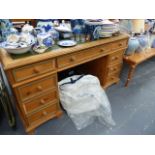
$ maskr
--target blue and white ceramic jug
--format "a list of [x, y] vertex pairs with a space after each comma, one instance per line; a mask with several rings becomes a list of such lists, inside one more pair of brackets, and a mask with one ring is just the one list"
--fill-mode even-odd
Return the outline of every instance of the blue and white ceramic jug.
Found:
[[135, 37], [131, 37], [128, 42], [128, 47], [125, 53], [126, 55], [130, 55], [134, 54], [136, 50], [137, 50], [139, 46], [139, 42], [137, 38]]

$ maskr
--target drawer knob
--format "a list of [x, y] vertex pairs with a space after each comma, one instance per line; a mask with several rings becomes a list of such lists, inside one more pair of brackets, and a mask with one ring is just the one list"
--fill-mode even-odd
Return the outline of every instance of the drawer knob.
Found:
[[39, 73], [39, 69], [37, 68], [35, 68], [33, 69], [34, 73]]
[[116, 68], [112, 68], [109, 70], [113, 71], [116, 71]]
[[32, 92], [29, 92], [25, 93], [29, 96], [31, 93]]
[[42, 86], [38, 86], [37, 89], [40, 91], [42, 91]]
[[111, 60], [116, 60], [120, 57], [116, 56], [111, 58], [113, 59]]
[[119, 46], [123, 46], [123, 43], [119, 43]]
[[114, 77], [111, 77], [111, 80], [114, 80]]
[[43, 99], [41, 99], [40, 103], [43, 104], [45, 104], [45, 100]]
[[42, 115], [43, 114], [45, 116], [49, 113], [45, 112], [47, 111], [43, 111]]
[[100, 49], [100, 52], [105, 52], [105, 49]]
[[73, 55], [70, 59], [71, 62], [75, 61], [75, 59], [76, 59]]

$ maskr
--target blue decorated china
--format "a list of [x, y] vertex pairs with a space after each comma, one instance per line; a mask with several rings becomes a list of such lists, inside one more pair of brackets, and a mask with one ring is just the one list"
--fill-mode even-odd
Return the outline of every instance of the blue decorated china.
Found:
[[141, 36], [137, 36], [137, 38], [139, 42], [139, 46], [136, 51], [136, 52], [140, 53], [138, 52], [143, 52], [148, 46], [148, 39], [146, 35], [139, 35]]
[[135, 37], [131, 37], [128, 42], [128, 47], [126, 51], [125, 52], [126, 55], [130, 55], [134, 54], [136, 50], [137, 50], [139, 46], [139, 42], [137, 38]]
[[78, 43], [76, 41], [72, 40], [61, 40], [63, 41], [59, 41], [58, 44], [59, 45], [65, 47], [69, 47], [74, 46]]

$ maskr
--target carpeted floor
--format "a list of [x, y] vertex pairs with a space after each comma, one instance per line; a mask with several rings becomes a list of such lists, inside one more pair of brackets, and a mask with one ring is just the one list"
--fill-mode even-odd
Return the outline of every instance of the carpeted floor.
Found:
[[[113, 117], [116, 123], [116, 126], [112, 128], [108, 128], [102, 125], [97, 121], [84, 129], [79, 131], [77, 130], [72, 122], [65, 112], [59, 119], [55, 119], [51, 120], [37, 128], [35, 134], [38, 135], [69, 135], [115, 135], [127, 134], [128, 135], [132, 134], [136, 135], [147, 134], [155, 134], [155, 57], [147, 61], [138, 66], [136, 71], [134, 75], [134, 79], [130, 83], [128, 88], [125, 88], [124, 85], [126, 78], [127, 78], [128, 66], [124, 65], [121, 75], [121, 80], [118, 85], [114, 85], [110, 87], [106, 90], [108, 96], [112, 107]], [[17, 112], [16, 113], [16, 127], [12, 129], [8, 127], [7, 121], [2, 113], [0, 116], [0, 135], [20, 135], [25, 133], [23, 126]]]

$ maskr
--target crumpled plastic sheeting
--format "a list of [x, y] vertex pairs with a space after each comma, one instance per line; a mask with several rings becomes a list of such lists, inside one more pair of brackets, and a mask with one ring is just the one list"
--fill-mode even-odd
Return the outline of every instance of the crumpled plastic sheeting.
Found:
[[110, 104], [107, 96], [104, 90], [100, 85], [100, 83], [97, 77], [90, 75], [86, 75], [80, 78], [78, 78], [82, 75], [74, 75], [74, 76], [66, 78], [59, 82], [59, 90], [60, 100], [63, 107], [67, 112], [67, 113], [75, 125], [78, 130], [82, 129], [94, 122], [94, 121], [97, 117], [99, 121], [103, 124], [110, 127], [115, 125], [115, 123], [112, 117], [112, 113]]

